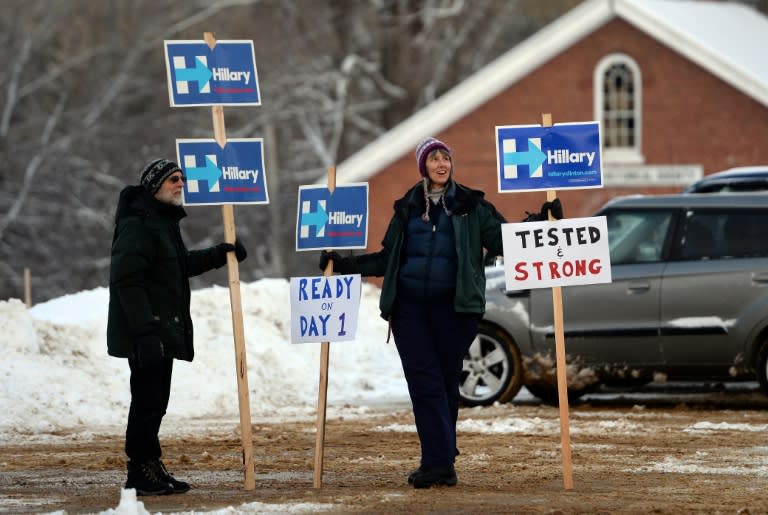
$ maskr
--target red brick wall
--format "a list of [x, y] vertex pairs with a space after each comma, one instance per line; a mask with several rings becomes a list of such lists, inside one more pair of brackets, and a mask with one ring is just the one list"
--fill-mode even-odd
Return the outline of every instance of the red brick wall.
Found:
[[[609, 53], [621, 52], [631, 56], [638, 64], [642, 78], [642, 151], [646, 164], [701, 164], [705, 174], [734, 166], [768, 163], [768, 109], [685, 58], [621, 20], [613, 20], [540, 67], [442, 132], [434, 135], [452, 147], [458, 182], [485, 191], [488, 199], [511, 221], [519, 221], [525, 212], [537, 210], [546, 197], [545, 192], [497, 194], [494, 127], [498, 125], [524, 125], [541, 123], [541, 113], [552, 113], [553, 123], [587, 121], [593, 120], [593, 72], [598, 62]], [[392, 203], [419, 179], [414, 157], [412, 151], [369, 180], [370, 200], [369, 251], [378, 250], [392, 211]], [[634, 193], [662, 193], [680, 191], [678, 187], [608, 188], [558, 192], [568, 217], [589, 216], [612, 197]]]

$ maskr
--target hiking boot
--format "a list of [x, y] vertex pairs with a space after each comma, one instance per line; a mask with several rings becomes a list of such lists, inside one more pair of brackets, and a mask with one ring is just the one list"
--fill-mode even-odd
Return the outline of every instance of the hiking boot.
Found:
[[172, 484], [162, 479], [158, 473], [158, 467], [152, 462], [147, 462], [140, 464], [128, 463], [128, 476], [125, 485], [125, 489], [135, 489], [137, 496], [166, 495], [173, 493], [173, 488]]
[[158, 459], [154, 464], [157, 469], [158, 476], [164, 481], [170, 484], [173, 488], [173, 494], [188, 492], [190, 488], [190, 484], [186, 482], [178, 480], [169, 472], [162, 461]]
[[451, 465], [443, 467], [438, 467], [424, 468], [420, 471], [416, 471], [413, 475], [413, 488], [429, 488], [435, 485], [453, 486], [457, 484], [457, 478], [454, 466]]
[[424, 470], [420, 465], [418, 468], [413, 470], [408, 476], [407, 481], [409, 485], [412, 485], [414, 481], [415, 476], [420, 473], [424, 471]]

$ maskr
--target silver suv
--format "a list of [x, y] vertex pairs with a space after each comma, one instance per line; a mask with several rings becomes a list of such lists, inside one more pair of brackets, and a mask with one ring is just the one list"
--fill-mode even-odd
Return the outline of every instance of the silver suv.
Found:
[[[756, 194], [636, 196], [612, 200], [596, 214], [607, 216], [613, 281], [609, 284], [563, 287], [564, 330], [568, 369], [569, 398], [576, 398], [601, 384], [634, 385], [667, 380], [758, 380], [768, 394], [768, 197], [763, 193]], [[547, 402], [557, 402], [552, 299], [551, 288], [506, 292], [502, 265], [487, 268], [486, 312], [478, 336], [465, 359], [460, 396], [466, 405], [481, 405], [511, 400], [522, 386]]]

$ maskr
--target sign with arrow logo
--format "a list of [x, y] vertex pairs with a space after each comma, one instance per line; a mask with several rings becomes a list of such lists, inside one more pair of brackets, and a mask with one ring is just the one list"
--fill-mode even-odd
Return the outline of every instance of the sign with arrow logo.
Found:
[[260, 105], [260, 98], [253, 45], [253, 41], [218, 41], [212, 49], [203, 41], [173, 41], [165, 40], [164, 45], [170, 103], [171, 107], [221, 105]]
[[600, 126], [598, 122], [583, 122], [557, 124], [546, 127], [540, 125], [520, 126], [496, 126], [496, 149], [499, 192], [598, 188], [602, 187]]
[[298, 197], [296, 238], [296, 251], [316, 250], [336, 248], [363, 249], [367, 247], [368, 201], [368, 183], [360, 183], [334, 187], [332, 194], [325, 185], [299, 186]]
[[187, 179], [184, 185], [184, 205], [243, 204], [264, 204], [269, 203], [265, 174], [262, 139], [228, 139], [223, 149], [214, 139], [176, 139], [178, 161]]

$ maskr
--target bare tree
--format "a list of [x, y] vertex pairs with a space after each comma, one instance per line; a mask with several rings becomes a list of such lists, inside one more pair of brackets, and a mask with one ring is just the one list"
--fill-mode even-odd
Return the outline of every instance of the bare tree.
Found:
[[[152, 157], [175, 155], [175, 138], [213, 137], [209, 108], [169, 108], [163, 50], [163, 39], [202, 39], [203, 32], [214, 31], [219, 39], [253, 39], [263, 103], [259, 108], [226, 109], [227, 137], [268, 137], [268, 175], [271, 205], [236, 209], [237, 234], [245, 239], [252, 257], [241, 265], [242, 280], [314, 273], [313, 257], [294, 252], [296, 188], [320, 178], [329, 167], [380, 135], [548, 21], [575, 5], [579, 0], [541, 2], [534, 0], [231, 0], [179, 2], [175, 0], [58, 0], [5, 0], [0, 3], [0, 20], [5, 48], [0, 61], [0, 298], [21, 296], [23, 267], [32, 269], [34, 301], [41, 301], [73, 291], [107, 285], [113, 213], [120, 188], [136, 181], [139, 168]], [[223, 237], [219, 209], [192, 206], [183, 230], [191, 248], [216, 243]], [[203, 279], [223, 283], [224, 270]]]

